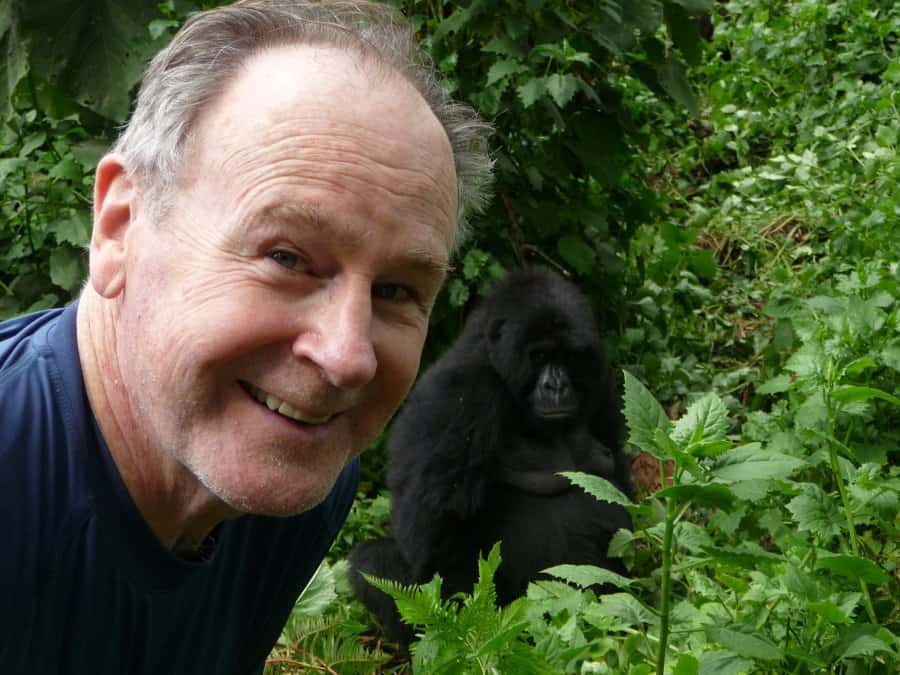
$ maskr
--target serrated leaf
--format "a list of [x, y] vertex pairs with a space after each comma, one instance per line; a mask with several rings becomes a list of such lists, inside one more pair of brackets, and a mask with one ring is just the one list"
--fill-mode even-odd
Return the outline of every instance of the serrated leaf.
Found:
[[701, 655], [700, 662], [699, 675], [742, 675], [750, 671], [753, 666], [753, 662], [731, 651], [725, 650], [708, 651]]
[[79, 211], [69, 217], [51, 222], [47, 227], [47, 232], [54, 235], [58, 243], [70, 243], [77, 247], [84, 246], [89, 242], [91, 234], [91, 225], [87, 214]]
[[761, 444], [754, 443], [741, 446], [719, 457], [718, 464], [710, 471], [710, 476], [723, 482], [727, 483], [765, 479], [770, 480], [787, 478], [796, 471], [807, 464], [804, 460], [780, 453], [762, 449]]
[[624, 410], [629, 433], [629, 442], [641, 449], [651, 454], [658, 455], [654, 438], [657, 428], [667, 435], [672, 426], [662, 407], [644, 385], [627, 371], [623, 371], [625, 388], [624, 401]]
[[560, 472], [559, 475], [566, 477], [575, 485], [582, 488], [589, 494], [599, 500], [625, 506], [633, 506], [633, 502], [630, 499], [608, 480], [599, 476], [580, 472]]
[[569, 74], [551, 74], [546, 79], [546, 87], [551, 96], [558, 107], [563, 108], [572, 98], [579, 88], [578, 82], [578, 78]]
[[864, 656], [870, 657], [879, 652], [890, 652], [891, 650], [887, 644], [876, 636], [868, 635], [862, 635], [853, 640], [839, 657], [839, 660], [849, 659]]
[[547, 93], [546, 85], [543, 78], [536, 77], [529, 80], [524, 84], [516, 88], [517, 92], [525, 108], [531, 107], [539, 98]]
[[810, 531], [827, 540], [841, 533], [841, 524], [840, 513], [834, 501], [820, 487], [810, 484], [803, 484], [804, 493], [792, 499], [786, 506], [787, 510], [791, 513], [797, 523], [799, 531]]
[[694, 485], [687, 484], [674, 486], [660, 490], [655, 494], [655, 498], [671, 498], [680, 503], [686, 503], [690, 502], [698, 505], [716, 508], [728, 511], [734, 506], [735, 496], [727, 486], [720, 484]]
[[896, 406], [900, 407], [900, 399], [881, 390], [869, 387], [861, 386], [845, 386], [838, 389], [833, 390], [830, 395], [832, 399], [844, 403], [849, 403], [868, 400], [874, 398], [886, 401]]
[[758, 660], [773, 661], [781, 659], [783, 655], [780, 649], [773, 643], [755, 631], [749, 626], [742, 624], [732, 624], [731, 626], [723, 627], [711, 626], [707, 628], [707, 632], [712, 639], [722, 644], [730, 650], [741, 656]]
[[83, 171], [81, 166], [72, 158], [66, 158], [63, 159], [51, 168], [48, 174], [49, 178], [55, 180], [65, 180], [73, 182], [80, 182], [83, 176]]
[[158, 15], [156, 5], [138, 0], [44, 0], [40, 2], [22, 3], [22, 32], [30, 41], [32, 74], [41, 80], [46, 80], [62, 88], [79, 103], [110, 119], [121, 120], [127, 115], [130, 103], [129, 90], [139, 80], [147, 60], [161, 46], [153, 41], [147, 27]]
[[845, 554], [832, 554], [825, 552], [821, 552], [816, 562], [815, 569], [826, 569], [841, 576], [855, 580], [860, 579], [871, 584], [881, 584], [886, 583], [891, 579], [883, 570], [874, 563], [864, 558]]
[[586, 588], [596, 585], [610, 584], [622, 588], [627, 588], [634, 584], [634, 581], [607, 569], [591, 565], [582, 565], [562, 564], [542, 570], [547, 574], [564, 580], [581, 588]]
[[50, 253], [50, 278], [53, 283], [68, 291], [73, 292], [78, 289], [84, 277], [85, 267], [84, 254], [80, 251], [64, 244]]
[[756, 393], [766, 395], [785, 392], [789, 389], [792, 381], [790, 376], [786, 374], [781, 374], [768, 380], [756, 388]]
[[587, 276], [593, 271], [596, 259], [596, 255], [593, 249], [580, 237], [576, 235], [565, 235], [558, 241], [557, 246], [558, 251], [561, 257], [580, 274]]
[[27, 159], [15, 157], [17, 158], [6, 158], [0, 159], [0, 186], [2, 186], [8, 176], [27, 164]]
[[493, 63], [488, 72], [486, 84], [489, 86], [499, 81], [512, 75], [528, 71], [527, 67], [519, 61], [510, 59], [502, 59]]
[[598, 607], [593, 608], [598, 614], [612, 616], [629, 626], [656, 625], [658, 621], [656, 614], [633, 596], [627, 593], [616, 593], [602, 596]]
[[727, 416], [727, 410], [719, 397], [715, 394], [710, 392], [691, 404], [684, 415], [674, 423], [671, 433], [671, 438], [682, 447], [691, 442], [724, 440], [728, 427]]

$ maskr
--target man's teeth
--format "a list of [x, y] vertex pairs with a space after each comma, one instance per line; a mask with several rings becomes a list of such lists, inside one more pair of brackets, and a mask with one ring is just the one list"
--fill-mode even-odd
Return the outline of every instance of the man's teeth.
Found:
[[286, 402], [253, 386], [252, 388], [252, 394], [257, 400], [266, 405], [269, 409], [296, 421], [308, 424], [321, 424], [327, 422], [330, 418], [330, 416], [319, 418], [312, 418], [304, 416]]

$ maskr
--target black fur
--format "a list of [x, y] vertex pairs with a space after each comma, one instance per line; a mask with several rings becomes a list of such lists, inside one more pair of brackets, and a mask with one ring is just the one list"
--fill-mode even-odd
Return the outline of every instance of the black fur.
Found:
[[392, 538], [362, 543], [351, 554], [351, 580], [358, 597], [379, 617], [389, 638], [408, 644], [413, 634], [400, 622], [391, 598], [367, 585], [358, 570], [408, 583], [424, 583], [438, 571], [444, 580], [445, 595], [470, 590], [477, 576], [477, 557], [501, 539], [502, 562], [496, 577], [498, 599], [505, 604], [521, 595], [542, 569], [561, 563], [596, 564], [624, 573], [620, 562], [606, 557], [609, 540], [616, 529], [632, 527], [626, 509], [596, 500], [554, 473], [573, 469], [604, 476], [633, 498], [634, 491], [623, 446], [623, 422], [615, 385], [587, 299], [573, 285], [548, 269], [531, 268], [511, 273], [497, 285], [470, 316], [458, 341], [419, 381], [392, 427], [388, 481], [392, 494]]

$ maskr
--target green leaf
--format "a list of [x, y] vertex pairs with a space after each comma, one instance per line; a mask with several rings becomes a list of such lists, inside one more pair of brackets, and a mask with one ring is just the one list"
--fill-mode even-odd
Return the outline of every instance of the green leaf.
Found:
[[448, 285], [449, 301], [451, 306], [458, 308], [465, 306], [470, 296], [470, 292], [468, 286], [462, 281], [458, 279], [452, 279]]
[[698, 15], [709, 12], [713, 9], [713, 0], [668, 0], [680, 6], [693, 15]]
[[121, 120], [127, 115], [130, 103], [129, 91], [140, 78], [146, 62], [159, 47], [152, 39], [147, 27], [158, 16], [156, 4], [138, 0], [43, 0], [39, 2], [22, 3], [21, 29], [31, 46], [31, 66], [33, 75], [61, 87], [79, 103], [110, 119]]
[[792, 381], [791, 376], [787, 374], [782, 374], [768, 380], [756, 388], [756, 393], [766, 395], [785, 392], [789, 389]]
[[546, 87], [551, 96], [558, 107], [563, 108], [572, 98], [579, 88], [579, 79], [573, 75], [567, 74], [552, 74], [546, 78]]
[[627, 593], [616, 593], [601, 596], [599, 607], [595, 608], [598, 614], [615, 617], [626, 625], [634, 626], [651, 625], [656, 625], [658, 621], [656, 614], [633, 596]]
[[529, 108], [541, 97], [547, 93], [546, 85], [543, 78], [536, 77], [529, 80], [523, 85], [517, 87], [517, 92], [525, 108]]
[[90, 171], [94, 169], [100, 160], [109, 148], [109, 144], [107, 141], [98, 139], [88, 139], [71, 147], [72, 154], [81, 164], [86, 171]]
[[821, 551], [814, 567], [818, 569], [826, 569], [836, 574], [854, 580], [862, 580], [871, 584], [880, 584], [887, 583], [890, 579], [889, 575], [874, 563], [864, 558], [845, 554], [833, 554]]
[[671, 425], [662, 407], [645, 386], [627, 371], [623, 371], [625, 388], [624, 401], [624, 410], [629, 433], [629, 442], [651, 454], [656, 454], [656, 444], [653, 437], [657, 429], [668, 435]]
[[698, 115], [698, 106], [696, 96], [688, 80], [686, 70], [683, 64], [673, 59], [670, 59], [656, 68], [657, 78], [660, 86], [672, 99], [686, 108], [691, 115]]
[[735, 496], [727, 486], [715, 483], [704, 485], [694, 485], [690, 484], [673, 486], [660, 490], [654, 496], [661, 499], [670, 498], [681, 504], [689, 503], [721, 509], [728, 512], [734, 506]]
[[19, 152], [20, 157], [25, 158], [32, 154], [37, 149], [41, 147], [45, 143], [47, 136], [45, 132], [36, 132], [31, 134], [23, 141], [23, 145]]
[[85, 275], [86, 268], [83, 251], [64, 245], [53, 250], [50, 255], [50, 277], [53, 283], [70, 292], [75, 292], [80, 285]]
[[672, 675], [699, 675], [699, 660], [690, 654], [680, 654], [674, 666], [673, 665]]
[[555, 566], [542, 571], [547, 574], [564, 580], [581, 588], [586, 588], [596, 585], [612, 584], [620, 588], [627, 588], [634, 584], [632, 580], [606, 569], [591, 565], [577, 565], [565, 564]]
[[695, 16], [691, 16], [685, 9], [677, 4], [667, 4], [664, 9], [664, 16], [668, 30], [676, 47], [680, 49], [687, 63], [692, 66], [700, 65], [702, 58], [702, 49], [697, 21]]
[[[5, 120], [13, 111], [12, 105], [13, 95], [20, 82], [25, 76], [29, 70], [27, 40], [23, 39], [19, 27], [19, 6], [10, 0], [0, 0], [0, 52], [5, 56], [0, 61], [0, 120]], [[3, 182], [0, 176], [0, 185]]]
[[563, 259], [580, 274], [587, 276], [593, 271], [596, 259], [596, 255], [594, 251], [584, 239], [577, 235], [570, 234], [564, 236], [558, 241], [557, 246], [558, 252]]
[[0, 159], [0, 186], [2, 186], [8, 176], [27, 164], [27, 159], [15, 157], [17, 158], [6, 158]]
[[484, 0], [475, 0], [469, 7], [457, 8], [451, 15], [440, 22], [437, 28], [432, 35], [432, 39], [436, 44], [451, 35], [460, 31], [475, 17], [482, 12]]
[[711, 477], [726, 483], [764, 479], [785, 479], [808, 463], [803, 460], [777, 452], [762, 449], [761, 444], [757, 443], [752, 443], [737, 448], [719, 457], [718, 463], [710, 473]]
[[874, 388], [862, 386], [844, 386], [831, 392], [831, 398], [842, 403], [849, 403], [868, 400], [872, 398], [877, 398], [888, 402], [896, 406], [900, 407], [900, 399], [885, 392]]
[[720, 398], [714, 393], [710, 392], [691, 404], [684, 415], [674, 424], [671, 433], [671, 438], [678, 444], [683, 447], [691, 442], [724, 440], [728, 429], [727, 411]]
[[780, 660], [783, 656], [781, 650], [773, 643], [758, 633], [751, 627], [744, 624], [733, 624], [727, 627], [721, 627], [711, 626], [706, 629], [710, 638], [722, 644], [730, 650], [741, 656], [758, 660], [771, 661]]
[[50, 179], [57, 180], [64, 180], [77, 183], [81, 182], [83, 175], [83, 171], [81, 165], [72, 158], [67, 157], [63, 159], [51, 168], [48, 175]]
[[851, 642], [839, 656], [839, 660], [843, 660], [861, 657], [871, 657], [880, 652], [892, 652], [891, 648], [884, 641], [873, 635], [861, 635]]
[[725, 650], [708, 651], [701, 655], [700, 662], [699, 675], [743, 675], [751, 670], [753, 666], [753, 661], [746, 659], [731, 651]]
[[75, 246], [86, 246], [90, 240], [91, 234], [91, 225], [87, 213], [79, 211], [73, 213], [70, 217], [51, 222], [47, 227], [47, 232], [54, 235], [58, 243], [69, 243]]
[[633, 502], [623, 493], [608, 480], [599, 476], [580, 472], [560, 472], [559, 475], [566, 477], [575, 485], [582, 488], [589, 494], [599, 500], [621, 505], [626, 506], [634, 506]]
[[841, 514], [832, 498], [816, 485], [808, 484], [803, 484], [804, 493], [792, 499], [786, 506], [787, 510], [791, 513], [797, 523], [799, 531], [810, 531], [827, 541], [827, 540], [841, 533]]
[[488, 72], [486, 84], [489, 86], [505, 78], [518, 73], [527, 72], [528, 68], [523, 64], [517, 60], [507, 59], [503, 59], [493, 63]]

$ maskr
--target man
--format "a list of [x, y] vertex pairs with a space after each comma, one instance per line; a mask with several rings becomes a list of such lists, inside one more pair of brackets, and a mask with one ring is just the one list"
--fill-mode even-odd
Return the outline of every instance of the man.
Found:
[[445, 275], [461, 215], [480, 201], [491, 167], [484, 152], [486, 128], [469, 109], [448, 101], [420, 59], [401, 17], [385, 7], [363, 2], [252, 0], [197, 15], [150, 65], [129, 127], [97, 168], [89, 279], [76, 305], [0, 323], [0, 669], [1, 673], [175, 674], [259, 672], [296, 598], [310, 579], [345, 517], [358, 482], [356, 458], [386, 423], [414, 380], [432, 305]]

